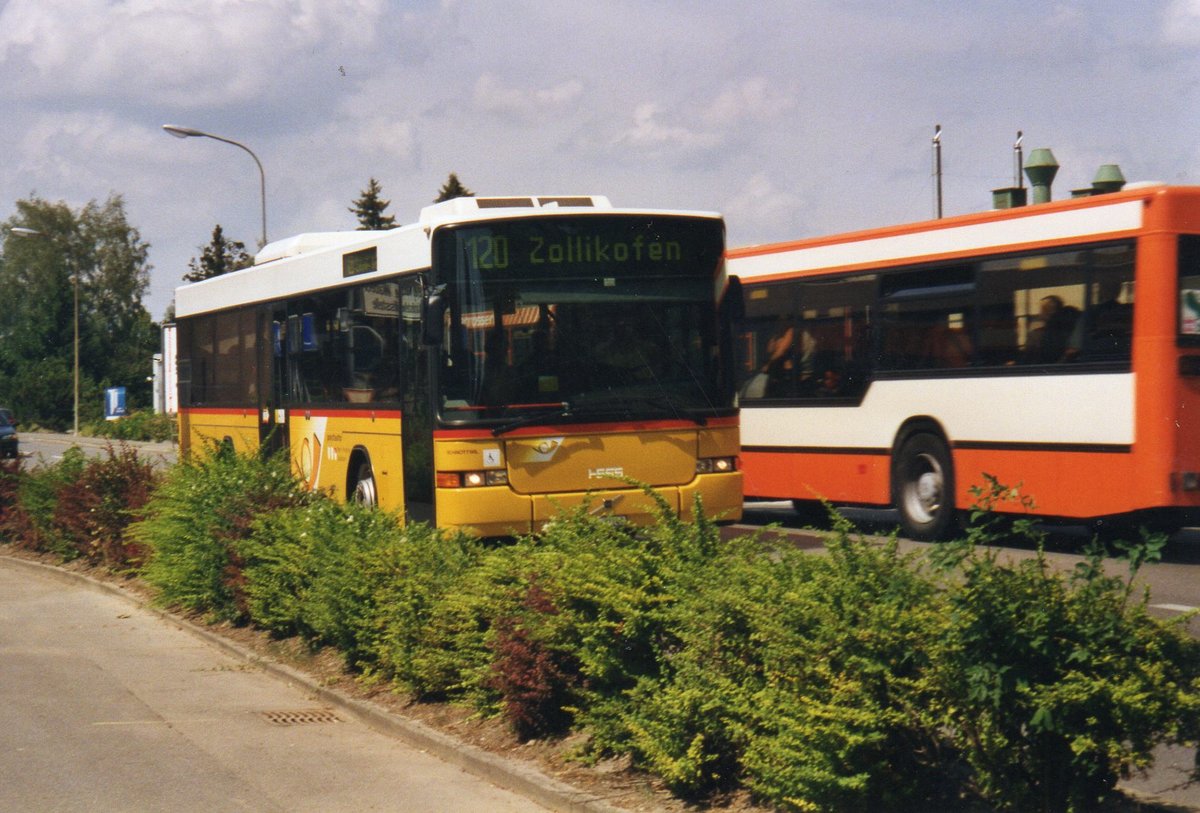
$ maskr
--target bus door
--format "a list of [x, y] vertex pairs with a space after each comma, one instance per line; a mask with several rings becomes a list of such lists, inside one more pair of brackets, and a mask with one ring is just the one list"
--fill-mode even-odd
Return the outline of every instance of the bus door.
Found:
[[430, 348], [423, 343], [422, 316], [423, 281], [419, 276], [400, 281], [402, 326], [399, 339], [400, 366], [402, 378], [402, 442], [405, 511], [406, 521], [434, 523], [433, 399], [430, 383]]
[[288, 426], [284, 404], [286, 333], [286, 310], [278, 305], [260, 310], [258, 327], [259, 349], [257, 369], [260, 448], [265, 456], [288, 448]]

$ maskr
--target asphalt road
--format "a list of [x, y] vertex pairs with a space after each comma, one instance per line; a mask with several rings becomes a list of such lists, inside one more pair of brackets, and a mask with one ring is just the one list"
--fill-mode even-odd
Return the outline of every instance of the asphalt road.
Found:
[[[109, 447], [117, 447], [121, 442], [105, 439], [44, 432], [21, 432], [19, 436], [20, 442], [20, 454], [31, 464], [45, 463], [51, 464], [60, 460], [64, 452], [73, 445], [79, 447], [88, 455], [103, 455]], [[153, 461], [168, 464], [174, 463], [177, 458], [177, 446], [173, 443], [128, 442], [128, 444]]]
[[0, 810], [91, 811], [430, 811], [529, 811], [543, 808], [368, 726], [120, 598], [24, 568], [0, 557]]

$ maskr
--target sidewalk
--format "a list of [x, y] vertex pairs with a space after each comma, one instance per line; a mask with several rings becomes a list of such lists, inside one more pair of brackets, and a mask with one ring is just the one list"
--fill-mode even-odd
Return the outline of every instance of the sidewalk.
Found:
[[35, 577], [48, 578], [116, 597], [139, 610], [156, 616], [258, 671], [302, 691], [307, 695], [374, 730], [438, 758], [495, 786], [517, 794], [546, 809], [571, 813], [622, 813], [623, 809], [547, 775], [529, 763], [504, 758], [458, 740], [418, 721], [405, 718], [367, 701], [358, 700], [323, 685], [311, 676], [264, 657], [219, 634], [151, 606], [135, 594], [116, 585], [94, 579], [84, 574], [26, 559], [0, 554], [0, 566], [9, 571], [23, 571]]

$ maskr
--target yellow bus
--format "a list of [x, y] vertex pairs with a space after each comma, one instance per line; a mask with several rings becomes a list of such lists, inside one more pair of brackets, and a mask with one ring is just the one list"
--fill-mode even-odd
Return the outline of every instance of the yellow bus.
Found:
[[222, 443], [241, 452], [286, 445], [296, 472], [312, 489], [401, 513], [402, 517], [491, 537], [538, 531], [557, 512], [589, 500], [594, 510], [640, 523], [653, 516], [653, 502], [637, 484], [649, 485], [683, 516], [689, 516], [697, 494], [710, 517], [740, 519], [742, 487], [730, 325], [740, 294], [725, 274], [723, 220], [713, 213], [618, 209], [599, 196], [562, 197], [460, 198], [424, 208], [417, 223], [391, 230], [303, 234], [265, 246], [251, 268], [181, 287], [176, 292], [180, 438], [184, 454]]

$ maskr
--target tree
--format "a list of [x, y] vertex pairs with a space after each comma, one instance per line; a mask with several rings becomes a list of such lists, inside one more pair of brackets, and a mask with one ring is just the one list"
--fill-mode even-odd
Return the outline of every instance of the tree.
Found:
[[441, 188], [437, 197], [434, 202], [438, 203], [461, 197], [473, 197], [475, 193], [465, 187], [454, 172], [451, 172], [446, 182]]
[[214, 228], [209, 245], [201, 247], [201, 257], [190, 260], [188, 266], [190, 271], [182, 277], [187, 282], [196, 282], [248, 267], [253, 264], [253, 258], [247, 253], [243, 242], [226, 239], [221, 226], [217, 224]]
[[4, 234], [3, 263], [0, 267], [0, 290], [16, 292], [0, 312], [0, 403], [11, 405], [29, 420], [59, 427], [69, 426], [73, 412], [74, 326], [74, 299], [76, 278], [78, 283], [80, 353], [79, 355], [81, 420], [101, 417], [103, 388], [125, 385], [131, 407], [150, 402], [150, 384], [146, 381], [152, 355], [158, 348], [158, 332], [141, 300], [149, 285], [148, 245], [127, 221], [122, 198], [115, 194], [102, 204], [92, 201], [76, 212], [63, 202], [52, 203], [36, 197], [16, 202], [16, 212], [4, 225], [37, 231], [37, 236], [19, 236], [7, 229]]
[[373, 176], [369, 181], [367, 189], [363, 191], [361, 197], [354, 201], [354, 206], [349, 209], [358, 219], [359, 223], [358, 230], [382, 230], [395, 228], [395, 216], [384, 215], [384, 211], [392, 201], [380, 198], [381, 187]]

